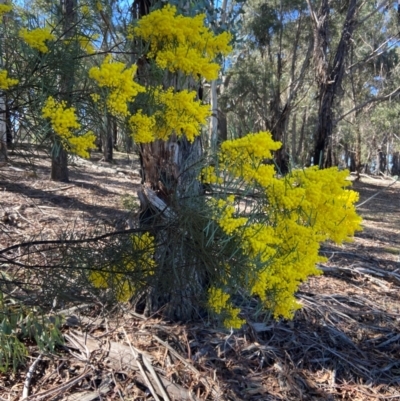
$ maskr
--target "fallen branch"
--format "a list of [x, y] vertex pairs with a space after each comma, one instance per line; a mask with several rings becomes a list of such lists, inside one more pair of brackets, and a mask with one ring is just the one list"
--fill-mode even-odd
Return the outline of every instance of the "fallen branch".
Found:
[[35, 361], [32, 364], [29, 369], [27, 373], [26, 378], [24, 382], [23, 391], [21, 399], [22, 400], [26, 399], [29, 395], [29, 389], [32, 378], [37, 365], [42, 358], [42, 354], [39, 354], [39, 355]]
[[77, 377], [72, 379], [65, 383], [57, 387], [43, 392], [38, 394], [32, 395], [24, 399], [24, 401], [39, 401], [51, 396], [54, 397], [54, 396], [59, 394], [64, 393], [70, 388], [78, 383], [83, 379], [87, 377], [90, 373], [90, 370], [85, 370], [82, 374]]
[[389, 186], [384, 187], [380, 190], [375, 193], [375, 194], [368, 198], [364, 201], [361, 203], [356, 205], [356, 208], [358, 208], [362, 206], [367, 203], [381, 193], [385, 190], [392, 186], [393, 185], [399, 180], [399, 176], [397, 176], [396, 180], [395, 180], [388, 185]]
[[[123, 367], [138, 372], [140, 371], [138, 364], [129, 347], [116, 342], [108, 342], [108, 349], [104, 349], [104, 345], [90, 336], [75, 332], [74, 335], [75, 341], [73, 347], [75, 348], [79, 341], [79, 346], [83, 352], [87, 349], [91, 352], [99, 350], [106, 351], [108, 360], [111, 368], [119, 370]], [[199, 401], [199, 399], [188, 390], [181, 386], [168, 380], [164, 376], [159, 376], [163, 386], [171, 399], [183, 401]], [[161, 391], [157, 388], [157, 384], [153, 377], [150, 376], [149, 379], [156, 391], [158, 396], [162, 397], [163, 395]], [[147, 384], [141, 376], [138, 376], [134, 379], [147, 387]], [[150, 354], [147, 358], [151, 358]]]

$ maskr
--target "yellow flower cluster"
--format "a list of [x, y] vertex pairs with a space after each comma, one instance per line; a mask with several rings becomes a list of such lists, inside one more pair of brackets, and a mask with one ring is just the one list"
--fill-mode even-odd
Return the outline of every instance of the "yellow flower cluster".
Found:
[[89, 6], [85, 5], [84, 4], [81, 8], [82, 15], [85, 17], [88, 17], [90, 14], [90, 10]]
[[107, 108], [111, 115], [125, 117], [129, 115], [128, 107], [127, 103], [131, 101], [141, 92], [145, 92], [145, 88], [133, 81], [137, 68], [134, 64], [128, 69], [124, 63], [113, 61], [112, 56], [108, 55], [104, 60], [100, 67], [94, 67], [89, 70], [89, 77], [95, 80], [100, 88], [107, 88], [108, 92], [106, 102]]
[[180, 71], [187, 75], [195, 77], [202, 76], [209, 80], [218, 78], [219, 65], [213, 62], [219, 54], [226, 55], [233, 49], [228, 45], [232, 37], [226, 32], [216, 35], [204, 25], [205, 13], [194, 17], [187, 17], [180, 15], [176, 15], [177, 11], [175, 6], [167, 5], [161, 9], [154, 11], [148, 15], [140, 19], [137, 26], [133, 30], [133, 35], [141, 38], [150, 43], [150, 51], [147, 57], [155, 59], [156, 64], [161, 68], [166, 69], [172, 72]]
[[[4, 15], [12, 10], [12, 6], [7, 4], [0, 4], [0, 18], [2, 21], [2, 18]], [[0, 23], [2, 22], [1, 20]]]
[[27, 30], [26, 28], [22, 28], [19, 32], [19, 36], [31, 47], [43, 53], [47, 53], [49, 50], [45, 42], [48, 41], [55, 41], [55, 36], [51, 32], [49, 28], [38, 28], [31, 30]]
[[161, 105], [162, 110], [155, 113], [158, 122], [157, 127], [157, 139], [167, 140], [174, 132], [178, 137], [184, 135], [191, 143], [201, 132], [201, 126], [205, 124], [211, 113], [209, 106], [195, 100], [197, 95], [195, 91], [190, 92], [186, 90], [175, 92], [173, 87], [168, 88], [165, 92], [159, 88], [155, 89], [155, 103]]
[[[346, 189], [351, 183], [347, 181], [348, 171], [339, 171], [335, 168], [320, 170], [315, 167], [302, 170], [295, 170], [282, 179], [277, 177], [272, 166], [264, 164], [266, 159], [272, 158], [271, 151], [279, 149], [280, 144], [273, 141], [271, 135], [265, 131], [242, 138], [222, 143], [220, 155], [220, 169], [247, 184], [258, 189], [264, 196], [261, 204], [253, 204], [259, 212], [262, 207], [264, 217], [260, 218], [258, 213], [245, 218], [240, 216], [240, 209], [233, 206], [234, 199], [230, 197], [210, 201], [216, 212], [218, 224], [227, 235], [236, 236], [240, 241], [243, 254], [249, 257], [248, 267], [252, 280], [243, 283], [252, 295], [257, 295], [273, 313], [275, 317], [291, 318], [295, 310], [300, 307], [294, 296], [300, 283], [312, 275], [321, 274], [315, 265], [324, 259], [319, 255], [320, 242], [331, 240], [339, 243], [350, 240], [356, 231], [361, 229], [361, 219], [357, 214], [354, 204], [358, 199], [358, 194], [352, 190]], [[218, 172], [213, 171], [214, 177], [207, 176], [207, 182], [216, 182]]]
[[93, 149], [97, 146], [95, 146], [96, 137], [92, 131], [89, 131], [84, 134], [77, 136], [73, 136], [68, 139], [68, 144], [71, 152], [75, 154], [84, 158], [88, 158], [91, 156], [87, 149]]
[[179, 137], [183, 135], [191, 142], [201, 133], [201, 126], [205, 124], [211, 113], [208, 105], [203, 105], [200, 101], [196, 101], [196, 92], [184, 90], [177, 92], [171, 87], [165, 91], [158, 87], [153, 92], [156, 109], [152, 116], [145, 115], [141, 110], [136, 114], [129, 118], [129, 123], [134, 139], [138, 143], [148, 143], [158, 139], [167, 141], [169, 137], [174, 134]]
[[211, 310], [215, 313], [224, 316], [224, 327], [238, 329], [246, 322], [238, 316], [240, 312], [240, 308], [234, 308], [229, 301], [230, 295], [224, 292], [222, 289], [214, 287], [210, 287], [208, 291], [208, 304]]
[[[148, 275], [153, 275], [156, 264], [154, 260], [154, 237], [147, 233], [131, 236], [133, 253], [130, 253], [123, 257], [123, 267], [115, 266], [106, 271], [94, 271], [90, 273], [89, 279], [96, 288], [113, 288], [119, 302], [127, 302], [143, 284], [141, 281]], [[135, 282], [128, 275], [133, 273], [135, 276]], [[120, 272], [122, 271], [126, 272], [126, 274]]]
[[17, 85], [19, 82], [19, 80], [17, 79], [13, 79], [8, 77], [8, 73], [7, 70], [0, 70], [0, 89], [2, 90], [6, 90], [13, 86]]
[[153, 142], [156, 138], [155, 139], [156, 125], [156, 119], [154, 115], [150, 117], [142, 113], [142, 110], [139, 110], [138, 112], [129, 118], [129, 124], [132, 132], [133, 138], [136, 143], [149, 143]]
[[273, 141], [270, 132], [262, 132], [255, 134], [249, 134], [241, 138], [234, 140], [229, 140], [222, 143], [221, 148], [221, 162], [228, 171], [235, 177], [242, 177], [248, 182], [255, 180], [264, 186], [275, 176], [274, 166], [262, 164], [264, 160], [272, 158], [272, 151], [278, 150], [281, 146], [281, 143]]
[[72, 152], [82, 157], [89, 157], [88, 149], [95, 148], [94, 141], [95, 143], [95, 135], [90, 131], [85, 134], [80, 136], [77, 136], [72, 132], [81, 128], [81, 126], [77, 119], [75, 108], [66, 106], [66, 102], [57, 102], [51, 95], [46, 101], [42, 110], [42, 116], [50, 120], [52, 129], [58, 135], [65, 145], [69, 147]]
[[73, 38], [69, 38], [64, 41], [67, 44], [72, 43], [76, 41], [79, 45], [83, 51], [90, 55], [95, 53], [96, 51], [94, 45], [93, 47], [92, 39], [93, 39], [97, 38], [95, 36], [91, 37], [90, 37], [83, 35], [77, 35]]
[[233, 195], [231, 195], [226, 198], [226, 200], [220, 198], [216, 203], [216, 208], [218, 211], [218, 215], [217, 220], [219, 224], [225, 233], [230, 235], [239, 228], [243, 226], [247, 223], [248, 219], [243, 217], [233, 217], [236, 211], [234, 205], [235, 200]]
[[222, 184], [223, 182], [223, 178], [217, 176], [214, 166], [205, 166], [207, 167], [203, 168], [200, 174], [199, 179], [205, 184]]

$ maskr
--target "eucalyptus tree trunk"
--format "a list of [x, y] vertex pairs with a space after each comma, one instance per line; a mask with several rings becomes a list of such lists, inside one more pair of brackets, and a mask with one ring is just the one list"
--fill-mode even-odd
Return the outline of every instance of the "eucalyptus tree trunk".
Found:
[[199, 312], [198, 301], [204, 293], [206, 277], [200, 273], [203, 269], [197, 269], [202, 262], [197, 255], [195, 235], [193, 230], [201, 202], [202, 186], [198, 179], [198, 171], [195, 167], [202, 157], [203, 151], [202, 141], [198, 136], [191, 144], [184, 138], [173, 136], [167, 141], [158, 140], [150, 144], [141, 144], [140, 149], [140, 155], [142, 175], [142, 187], [138, 194], [141, 208], [140, 221], [141, 227], [151, 231], [155, 237], [157, 248], [155, 257], [157, 262], [156, 272], [152, 278], [151, 285], [146, 298], [145, 313], [150, 314], [163, 309], [163, 315], [170, 319], [187, 321]]
[[[149, 315], [162, 310], [163, 315], [169, 319], [185, 321], [189, 320], [199, 313], [199, 300], [204, 294], [207, 279], [198, 267], [204, 262], [199, 258], [194, 238], [196, 222], [203, 199], [203, 187], [199, 179], [199, 169], [203, 154], [203, 144], [200, 136], [196, 137], [191, 144], [184, 135], [179, 137], [173, 133], [168, 140], [157, 140], [151, 143], [139, 145], [139, 151], [142, 179], [142, 186], [138, 193], [140, 204], [140, 226], [154, 235], [156, 243], [155, 259], [157, 263], [156, 272], [150, 279], [150, 287], [145, 298], [145, 313]], [[138, 78], [141, 84], [151, 84], [146, 60], [143, 58], [138, 61]], [[135, 18], [140, 18], [149, 12], [149, 1], [139, 0], [134, 3], [132, 9]], [[183, 87], [176, 87], [176, 79], [167, 74], [163, 83], [164, 87], [174, 86], [176, 90], [197, 90], [193, 82], [186, 83]], [[198, 233], [202, 235], [201, 228]]]
[[[51, 179], [56, 181], [65, 182], [69, 182], [68, 159], [68, 154], [59, 138], [56, 137], [53, 145], [51, 171]], [[61, 9], [62, 11], [64, 36], [66, 39], [74, 36], [74, 26], [77, 14], [76, 12], [77, 0], [60, 0]], [[74, 81], [74, 70], [73, 65], [74, 61], [68, 53], [65, 62], [66, 68], [62, 71], [60, 79], [60, 89], [62, 98], [68, 102], [70, 102]]]
[[314, 44], [314, 61], [319, 95], [318, 118], [314, 141], [314, 162], [321, 167], [329, 167], [333, 165], [334, 159], [332, 141], [334, 106], [335, 101], [343, 80], [345, 64], [349, 49], [351, 40], [356, 24], [357, 0], [349, 0], [347, 8], [347, 14], [342, 29], [340, 40], [335, 53], [334, 57], [332, 57], [333, 62], [329, 63], [330, 55], [328, 54], [329, 46], [329, 23], [330, 5], [328, 0], [322, 0], [317, 14], [312, 8], [310, 1], [308, 3], [313, 22]]
[[112, 163], [113, 159], [114, 136], [114, 133], [113, 118], [108, 112], [107, 114], [104, 118], [104, 131], [102, 134], [102, 146], [104, 161], [107, 162]]

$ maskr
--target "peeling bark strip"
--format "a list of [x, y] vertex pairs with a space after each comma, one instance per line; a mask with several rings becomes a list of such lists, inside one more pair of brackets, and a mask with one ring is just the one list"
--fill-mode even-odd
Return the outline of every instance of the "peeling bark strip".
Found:
[[184, 225], [185, 218], [181, 214], [195, 213], [198, 200], [202, 192], [202, 186], [198, 180], [199, 164], [203, 154], [201, 137], [196, 138], [192, 144], [185, 137], [177, 138], [174, 134], [168, 141], [159, 140], [149, 144], [141, 144], [140, 149], [143, 188], [138, 193], [141, 206], [140, 222], [142, 228], [150, 230], [156, 238], [157, 248], [155, 257], [157, 262], [157, 273], [152, 277], [151, 284], [146, 297], [145, 314], [151, 314], [163, 308], [164, 315], [171, 319], [187, 320], [197, 313], [199, 308], [198, 299], [203, 294], [205, 279], [202, 274], [197, 272], [200, 262], [193, 251], [193, 238]]
[[328, 63], [327, 49], [329, 30], [329, 14], [330, 12], [328, 0], [322, 0], [321, 5], [317, 14], [313, 10], [310, 0], [307, 1], [312, 18], [314, 38], [314, 62], [319, 90], [319, 104], [317, 128], [315, 132], [314, 161], [322, 167], [330, 167], [333, 163], [332, 144], [333, 116], [334, 112], [333, 108], [335, 100], [343, 79], [345, 62], [350, 46], [350, 41], [357, 23], [355, 17], [358, 9], [356, 0], [349, 1], [347, 14], [343, 25], [341, 37], [332, 64]]
[[175, 193], [180, 196], [188, 195], [193, 196], [200, 193], [201, 186], [197, 179], [196, 173], [193, 168], [198, 164], [202, 156], [202, 143], [200, 137], [196, 138], [193, 143], [189, 143], [185, 137], [177, 138], [174, 136], [167, 141], [163, 141], [159, 140], [149, 144], [142, 144], [140, 148], [140, 153], [142, 169], [142, 183], [149, 187], [163, 200], [169, 205], [172, 200], [171, 196]]

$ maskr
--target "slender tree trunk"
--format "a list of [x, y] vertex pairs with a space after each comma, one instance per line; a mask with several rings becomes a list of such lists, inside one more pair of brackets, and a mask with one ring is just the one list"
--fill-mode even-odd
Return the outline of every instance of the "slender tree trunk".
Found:
[[[53, 181], [69, 182], [68, 159], [68, 154], [59, 138], [56, 137], [53, 147], [52, 155], [51, 178]], [[64, 34], [65, 38], [69, 38], [74, 36], [74, 31], [73, 27], [76, 19], [76, 12], [77, 0], [60, 0], [61, 9], [62, 11], [64, 20], [63, 24]], [[60, 90], [64, 99], [70, 104], [71, 98], [71, 94], [74, 82], [74, 70], [73, 65], [74, 61], [69, 56], [67, 61], [66, 59], [66, 63], [68, 66], [68, 70], [62, 72], [62, 75], [60, 79]]]
[[6, 118], [6, 110], [5, 95], [1, 95], [0, 98], [0, 163], [7, 161], [7, 139]]
[[109, 113], [105, 116], [104, 131], [105, 131], [102, 136], [102, 145], [104, 160], [106, 162], [112, 163], [113, 159], [114, 136], [113, 129], [113, 124], [112, 117]]
[[291, 157], [294, 164], [297, 164], [298, 160], [298, 158], [296, 152], [296, 139], [297, 135], [296, 124], [296, 119], [297, 115], [295, 113], [292, 118], [291, 140]]
[[112, 123], [113, 141], [113, 146], [115, 150], [118, 150], [118, 127], [117, 120], [114, 116], [112, 119]]
[[9, 148], [12, 146], [13, 142], [13, 137], [12, 126], [11, 115], [10, 106], [7, 97], [6, 98], [6, 140], [8, 148]]
[[307, 110], [308, 112], [307, 106], [304, 110], [302, 118], [302, 123], [300, 131], [300, 135], [297, 148], [297, 154], [300, 161], [301, 161], [303, 165], [305, 162], [303, 155], [304, 148], [305, 128], [307, 123], [308, 117]]
[[212, 149], [216, 149], [217, 144], [218, 140], [218, 126], [219, 116], [217, 96], [217, 83], [214, 79], [211, 83], [210, 92], [210, 102], [212, 114], [209, 121], [209, 137], [210, 145]]
[[226, 141], [228, 138], [228, 128], [227, 117], [225, 113], [220, 110], [218, 112], [218, 140], [221, 142]]
[[55, 181], [64, 182], [69, 182], [68, 159], [68, 154], [63, 147], [60, 141], [57, 138], [53, 147], [52, 155], [51, 174], [51, 179]]

